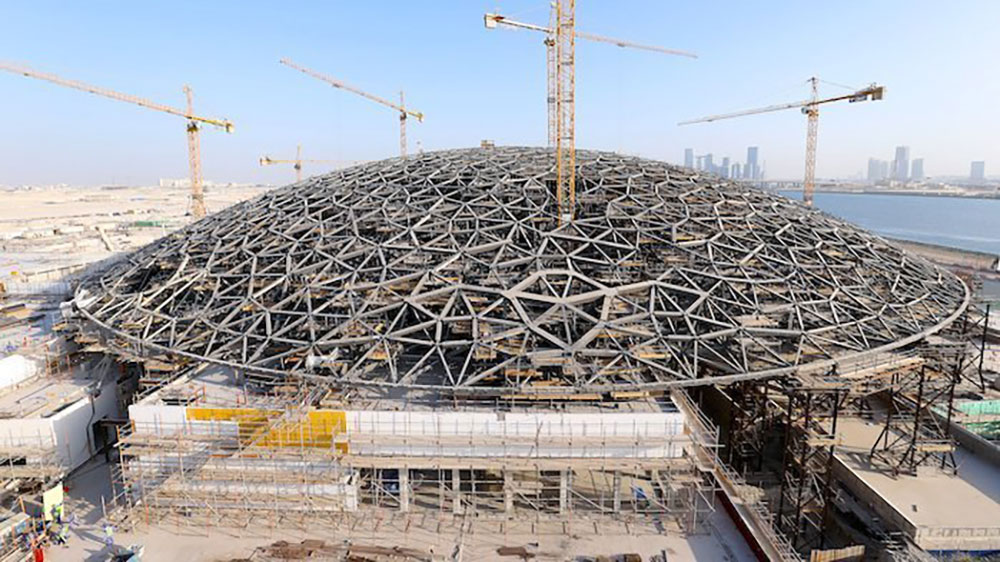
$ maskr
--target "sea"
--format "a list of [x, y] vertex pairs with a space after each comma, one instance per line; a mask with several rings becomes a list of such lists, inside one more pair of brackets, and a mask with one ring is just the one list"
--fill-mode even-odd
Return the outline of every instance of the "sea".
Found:
[[[916, 241], [1000, 255], [1000, 199], [987, 199], [951, 197], [873, 194], [815, 193], [814, 205], [824, 211], [886, 237]], [[801, 191], [779, 191], [781, 195], [793, 199], [801, 199]]]

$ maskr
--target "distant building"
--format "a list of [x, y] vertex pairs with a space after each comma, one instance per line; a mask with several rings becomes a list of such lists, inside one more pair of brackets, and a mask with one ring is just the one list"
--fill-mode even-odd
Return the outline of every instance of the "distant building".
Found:
[[[159, 178], [159, 187], [168, 188], [187, 188], [191, 187], [191, 182], [190, 178], [182, 178], [178, 179], [170, 178]], [[215, 182], [208, 180], [203, 180], [202, 183], [203, 187], [214, 187], [218, 185]]]
[[684, 163], [686, 167], [732, 179], [762, 180], [764, 176], [762, 167], [758, 162], [758, 147], [752, 146], [747, 148], [747, 159], [746, 163], [733, 162], [729, 156], [722, 157], [721, 161], [717, 164], [712, 153], [700, 155], [695, 154], [694, 149], [686, 148], [684, 152]]
[[985, 180], [985, 161], [972, 161], [971, 166], [970, 179], [976, 181], [981, 181]]
[[895, 159], [893, 160], [892, 179], [897, 181], [904, 182], [908, 179], [910, 170], [909, 168], [910, 148], [907, 146], [897, 146], [895, 152]]
[[867, 175], [867, 181], [871, 183], [876, 183], [882, 179], [880, 175], [881, 169], [881, 161], [877, 159], [873, 158], [869, 158], [868, 162]]
[[913, 181], [920, 181], [924, 179], [924, 158], [917, 158], [912, 161], [911, 168], [910, 179]]
[[758, 153], [759, 151], [757, 146], [751, 146], [747, 148], [747, 159], [745, 164], [743, 167], [743, 173], [742, 177], [745, 179], [756, 180], [762, 179], [758, 162]]
[[869, 157], [867, 173], [867, 181], [871, 183], [876, 183], [888, 179], [889, 175], [889, 162], [887, 161]]

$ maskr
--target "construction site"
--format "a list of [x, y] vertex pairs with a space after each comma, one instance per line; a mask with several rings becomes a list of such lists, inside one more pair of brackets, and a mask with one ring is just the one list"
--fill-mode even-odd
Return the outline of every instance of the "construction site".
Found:
[[[272, 190], [253, 185], [206, 188], [201, 169], [200, 127], [234, 132], [232, 121], [195, 114], [191, 88], [181, 109], [6, 62], [2, 70], [183, 119], [191, 179], [170, 187], [12, 192], [0, 216], [0, 501], [0, 561], [51, 560], [371, 561], [550, 560], [758, 560], [828, 562], [1000, 559], [1000, 327], [976, 263], [996, 263], [991, 255], [886, 239], [813, 207], [818, 117], [825, 104], [883, 100], [884, 88], [874, 83], [845, 95], [822, 97], [815, 76], [806, 100], [683, 121], [682, 125], [795, 109], [807, 118], [802, 202], [745, 183], [654, 159], [576, 147], [574, 51], [577, 40], [692, 59], [695, 54], [577, 31], [574, 0], [554, 2], [547, 27], [486, 13], [486, 29], [518, 29], [542, 36], [547, 67], [547, 148], [483, 142], [474, 148], [408, 152], [407, 121], [426, 118], [400, 95], [397, 103], [282, 57], [279, 64], [392, 111], [399, 119], [399, 156], [364, 162], [324, 159], [259, 157], [258, 166], [291, 165], [296, 182]], [[303, 174], [304, 165], [338, 167], [326, 174]]]

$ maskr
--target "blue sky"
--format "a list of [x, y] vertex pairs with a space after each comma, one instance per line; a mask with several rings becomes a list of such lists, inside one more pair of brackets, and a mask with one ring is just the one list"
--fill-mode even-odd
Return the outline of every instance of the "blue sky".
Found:
[[[346, 160], [392, 157], [398, 152], [397, 117], [392, 111], [278, 65], [283, 56], [390, 99], [403, 87], [409, 104], [427, 114], [426, 122], [409, 126], [411, 152], [419, 139], [425, 150], [471, 146], [486, 138], [501, 144], [545, 144], [545, 70], [542, 37], [533, 32], [483, 29], [482, 14], [496, 9], [513, 18], [543, 24], [548, 20], [545, 0], [439, 1], [431, 2], [5, 2], [0, 20], [0, 59], [181, 107], [183, 84], [191, 84], [198, 113], [235, 121], [235, 134], [207, 131], [202, 136], [204, 177], [217, 181], [285, 182], [293, 177], [290, 169], [258, 167], [260, 155], [291, 156], [300, 142], [307, 157]], [[681, 119], [805, 98], [809, 75], [857, 87], [877, 80], [888, 88], [884, 102], [827, 106], [820, 115], [818, 176], [846, 176], [864, 170], [869, 155], [889, 159], [896, 144], [910, 144], [913, 157], [925, 157], [927, 174], [968, 174], [969, 160], [986, 159], [988, 175], [1000, 171], [1000, 83], [995, 60], [1000, 50], [1000, 1], [879, 1], [803, 2], [579, 0], [577, 24], [579, 30], [694, 51], [701, 57], [693, 60], [582, 42], [577, 45], [577, 146], [615, 150], [677, 162], [686, 147], [742, 159], [748, 144], [759, 145], [770, 177], [800, 177], [804, 147], [805, 117], [794, 111], [677, 128]], [[161, 177], [186, 177], [187, 161], [183, 120], [7, 73], [0, 73], [4, 130], [0, 140], [0, 185], [55, 183], [152, 183]], [[846, 91], [824, 85], [823, 94]]]

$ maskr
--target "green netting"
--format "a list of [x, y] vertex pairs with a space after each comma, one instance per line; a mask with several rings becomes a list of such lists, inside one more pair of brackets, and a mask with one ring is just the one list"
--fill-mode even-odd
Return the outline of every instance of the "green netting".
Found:
[[971, 416], [982, 415], [1000, 415], [1000, 400], [985, 400], [968, 402], [957, 405], [957, 409], [966, 414]]
[[984, 438], [992, 440], [1000, 439], [1000, 421], [995, 421], [991, 422], [971, 423], [963, 424], [968, 430]]

